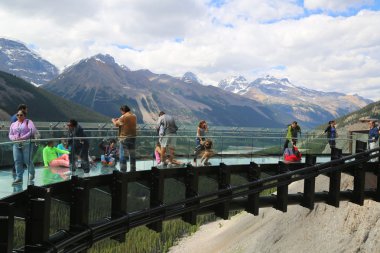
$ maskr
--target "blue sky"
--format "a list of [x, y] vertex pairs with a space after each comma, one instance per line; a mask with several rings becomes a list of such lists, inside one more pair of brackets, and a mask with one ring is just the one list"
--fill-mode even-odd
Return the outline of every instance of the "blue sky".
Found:
[[221, 80], [230, 76], [244, 75], [249, 81], [268, 75], [288, 79], [295, 84], [309, 88], [327, 91], [336, 91], [359, 95], [376, 100], [380, 100], [380, 34], [377, 29], [380, 22], [380, 0], [188, 0], [84, 0], [38, 1], [18, 0], [1, 0], [0, 5], [0, 37], [22, 41], [43, 57], [63, 70], [68, 66], [82, 59], [101, 53], [113, 56], [118, 63], [125, 65], [132, 69], [149, 69], [156, 73], [163, 73], [175, 76], [181, 76], [188, 71], [195, 73], [205, 84], [216, 85]]

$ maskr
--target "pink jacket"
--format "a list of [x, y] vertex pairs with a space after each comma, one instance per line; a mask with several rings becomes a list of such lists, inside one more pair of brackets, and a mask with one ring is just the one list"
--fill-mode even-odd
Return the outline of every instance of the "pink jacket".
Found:
[[26, 119], [21, 123], [18, 121], [15, 122], [11, 124], [9, 134], [9, 139], [13, 141], [22, 140], [27, 140], [33, 136], [37, 131], [37, 130], [34, 124], [31, 120], [27, 119]]

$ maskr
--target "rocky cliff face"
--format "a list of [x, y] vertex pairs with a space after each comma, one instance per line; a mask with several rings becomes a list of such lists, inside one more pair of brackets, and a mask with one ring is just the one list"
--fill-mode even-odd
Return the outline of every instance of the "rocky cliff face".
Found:
[[40, 56], [33, 52], [22, 43], [16, 41], [0, 38], [0, 70], [13, 74], [37, 86], [41, 85], [46, 83], [57, 76], [59, 71], [54, 65], [40, 57]]

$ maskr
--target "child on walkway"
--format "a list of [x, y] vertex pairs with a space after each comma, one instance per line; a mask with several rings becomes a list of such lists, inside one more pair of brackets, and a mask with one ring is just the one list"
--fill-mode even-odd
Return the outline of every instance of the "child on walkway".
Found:
[[[65, 150], [58, 149], [57, 147], [54, 147], [54, 142], [52, 141], [48, 141], [46, 146], [43, 150], [43, 156], [44, 166], [47, 167], [49, 166], [54, 167], [61, 167], [59, 166], [65, 167], [69, 167], [69, 158], [68, 154], [70, 154], [70, 152]], [[63, 154], [62, 156], [58, 157], [58, 153]]]
[[292, 148], [285, 148], [284, 153], [284, 160], [287, 162], [297, 162], [301, 161], [302, 154], [301, 154], [298, 149], [294, 144]]
[[99, 144], [99, 147], [103, 150], [104, 154], [101, 155], [101, 163], [104, 165], [115, 166], [117, 154], [118, 149], [116, 147], [116, 141], [115, 139], [111, 139], [108, 144], [105, 142], [104, 141]]

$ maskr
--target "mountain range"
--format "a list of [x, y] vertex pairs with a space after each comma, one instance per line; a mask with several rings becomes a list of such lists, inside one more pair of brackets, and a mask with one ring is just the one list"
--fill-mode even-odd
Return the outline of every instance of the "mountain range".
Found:
[[264, 127], [274, 127], [283, 126], [294, 120], [299, 121], [303, 126], [312, 127], [361, 108], [372, 101], [360, 97], [356, 95], [346, 95], [342, 93], [317, 91], [294, 85], [287, 78], [279, 79], [268, 76], [249, 82], [242, 76], [233, 77], [220, 81], [217, 87], [205, 84], [193, 73], [187, 72], [181, 77], [153, 73], [148, 70], [130, 70], [127, 66], [117, 64], [112, 56], [100, 54], [80, 61], [67, 68], [60, 74], [55, 66], [31, 51], [23, 43], [4, 39], [0, 39], [0, 69], [20, 77], [42, 89], [75, 103], [82, 105], [108, 117], [115, 117], [120, 114], [119, 109], [120, 105], [127, 104], [131, 107], [138, 117], [140, 123], [153, 123], [157, 118], [158, 112], [162, 110], [177, 117], [180, 122], [195, 124], [201, 119], [205, 119], [214, 125]]
[[283, 122], [289, 122], [296, 120], [307, 126], [314, 126], [319, 123], [331, 120], [359, 109], [372, 102], [371, 100], [355, 95], [348, 95], [336, 92], [324, 92], [310, 89], [292, 84], [287, 78], [280, 79], [270, 76], [256, 79], [252, 82], [248, 82], [242, 75], [225, 79], [219, 82], [218, 87], [222, 89], [262, 103], [270, 108], [275, 112], [276, 118]]
[[164, 111], [175, 116], [182, 124], [196, 124], [201, 119], [206, 119], [214, 125], [245, 126], [263, 126], [268, 127], [282, 124], [272, 117], [273, 113], [260, 103], [222, 90], [213, 86], [205, 86], [195, 82], [162, 74], [155, 74], [148, 70], [142, 70], [132, 71], [117, 64], [112, 56], [100, 54], [83, 60], [66, 69], [57, 77], [41, 87], [66, 99], [79, 103], [105, 115], [112, 117], [118, 116], [120, 105], [125, 104], [129, 105], [136, 114], [140, 123], [154, 123], [160, 111]]

